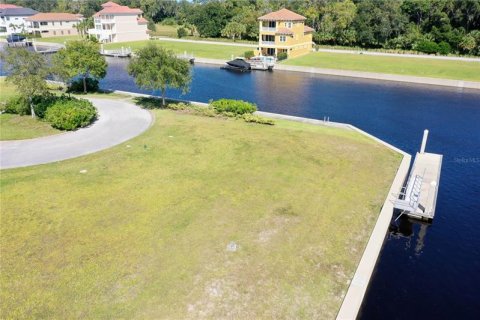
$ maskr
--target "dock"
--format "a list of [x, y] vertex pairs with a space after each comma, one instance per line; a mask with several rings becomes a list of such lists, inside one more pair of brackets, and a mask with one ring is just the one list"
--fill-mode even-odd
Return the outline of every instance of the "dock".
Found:
[[439, 154], [429, 153], [425, 152], [425, 148], [429, 130], [425, 130], [420, 152], [417, 152], [406, 184], [402, 189], [401, 193], [398, 195], [398, 199], [394, 201], [394, 208], [401, 210], [401, 212], [397, 219], [402, 215], [405, 214], [413, 218], [430, 221], [434, 219], [438, 193], [443, 155]]
[[101, 46], [100, 54], [106, 56], [121, 58], [125, 58], [133, 56], [132, 55], [132, 50], [131, 48], [127, 48], [121, 47], [121, 49], [105, 50], [103, 47], [103, 43]]

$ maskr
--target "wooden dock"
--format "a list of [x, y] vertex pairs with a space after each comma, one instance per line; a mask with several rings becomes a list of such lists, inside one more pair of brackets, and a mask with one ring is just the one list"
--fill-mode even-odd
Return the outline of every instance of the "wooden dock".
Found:
[[436, 204], [439, 186], [442, 162], [443, 156], [439, 154], [429, 153], [425, 153], [425, 147], [428, 134], [428, 130], [425, 130], [421, 151], [416, 154], [415, 159], [406, 184], [402, 189], [402, 192], [398, 195], [398, 199], [394, 203], [394, 207], [403, 211], [400, 215], [405, 214], [411, 217], [426, 220], [432, 220], [435, 215]]

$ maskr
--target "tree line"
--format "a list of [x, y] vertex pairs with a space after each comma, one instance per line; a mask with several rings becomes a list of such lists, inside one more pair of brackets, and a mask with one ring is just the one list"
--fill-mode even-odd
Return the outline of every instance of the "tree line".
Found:
[[[241, 38], [253, 40], [258, 39], [258, 16], [284, 7], [307, 17], [306, 24], [315, 29], [314, 40], [317, 44], [348, 46], [357, 46], [368, 48], [398, 49], [447, 54], [452, 53], [480, 55], [480, 0], [274, 0], [181, 0], [177, 1], [167, 0], [117, 0], [119, 4], [141, 8], [151, 24], [168, 21], [183, 26], [193, 34], [195, 30], [201, 37], [220, 37]], [[61, 11], [81, 13], [87, 17], [100, 9], [104, 0], [6, 0], [9, 2], [42, 11]]]

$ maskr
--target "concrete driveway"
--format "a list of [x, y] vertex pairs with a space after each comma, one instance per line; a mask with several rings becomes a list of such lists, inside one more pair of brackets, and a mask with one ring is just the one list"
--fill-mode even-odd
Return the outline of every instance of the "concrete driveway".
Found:
[[73, 158], [96, 152], [119, 144], [137, 136], [148, 129], [153, 119], [150, 113], [129, 102], [122, 100], [98, 99], [89, 99], [97, 108], [99, 117], [96, 122], [89, 127], [56, 135], [26, 140], [8, 141], [0, 141], [0, 169], [14, 168], [49, 163]]

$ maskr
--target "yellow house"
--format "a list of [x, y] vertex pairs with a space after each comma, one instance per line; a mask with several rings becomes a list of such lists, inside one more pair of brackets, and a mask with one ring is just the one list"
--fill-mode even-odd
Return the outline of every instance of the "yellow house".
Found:
[[314, 29], [304, 25], [306, 18], [285, 8], [278, 11], [272, 12], [258, 18], [259, 22], [259, 51], [262, 55], [269, 56], [276, 56], [282, 52], [286, 52], [289, 58], [296, 57], [311, 52], [312, 48], [312, 35]]

